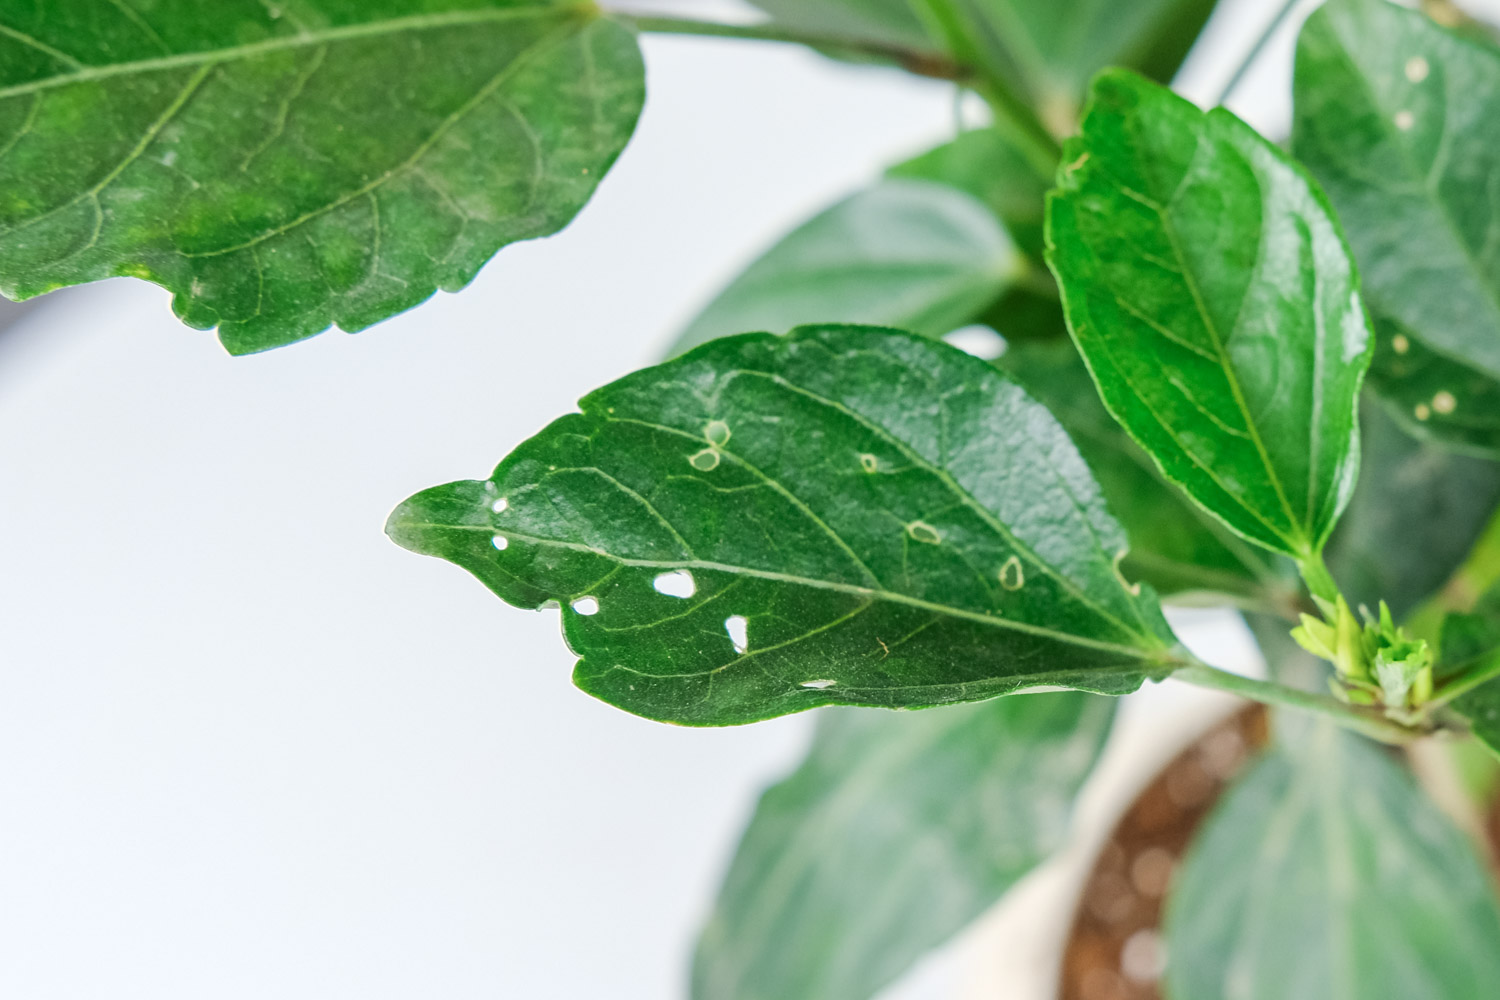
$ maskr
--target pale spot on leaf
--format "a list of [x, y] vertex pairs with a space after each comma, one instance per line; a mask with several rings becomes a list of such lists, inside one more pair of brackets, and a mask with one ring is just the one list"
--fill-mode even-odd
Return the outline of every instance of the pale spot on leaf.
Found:
[[1441, 390], [1434, 395], [1431, 405], [1433, 410], [1439, 414], [1447, 415], [1453, 413], [1456, 408], [1457, 401], [1455, 396], [1447, 390]]
[[926, 544], [939, 545], [942, 540], [941, 535], [937, 529], [923, 521], [918, 520], [911, 523], [906, 526], [907, 533], [915, 540]]
[[1431, 415], [1431, 409], [1426, 403], [1419, 403], [1414, 408], [1414, 415], [1418, 421], [1427, 421]]
[[705, 425], [704, 434], [707, 440], [716, 447], [722, 447], [727, 444], [731, 436], [731, 432], [727, 423], [721, 420], [713, 420]]
[[1419, 83], [1426, 79], [1430, 71], [1430, 66], [1427, 60], [1421, 56], [1414, 56], [1408, 60], [1405, 66], [1405, 74], [1408, 80], [1413, 83]]
[[714, 470], [720, 463], [720, 453], [714, 448], [710, 447], [697, 452], [688, 459], [694, 469], [705, 472]]
[[816, 679], [802, 682], [800, 686], [804, 688], [813, 689], [826, 689], [834, 686], [837, 682], [831, 679]]
[[1410, 341], [1404, 334], [1396, 334], [1392, 340], [1392, 346], [1394, 351], [1400, 355], [1404, 355], [1408, 353], [1410, 349]]
[[1408, 110], [1401, 110], [1396, 113], [1394, 117], [1394, 123], [1399, 130], [1404, 131], [1408, 131], [1415, 125], [1415, 118], [1412, 112]]
[[1024, 568], [1018, 556], [1012, 554], [1003, 564], [999, 572], [999, 582], [1006, 590], [1015, 591], [1020, 589], [1025, 585]]
[[866, 473], [875, 473], [878, 469], [878, 460], [876, 456], [867, 453], [863, 453], [859, 456], [860, 464]]

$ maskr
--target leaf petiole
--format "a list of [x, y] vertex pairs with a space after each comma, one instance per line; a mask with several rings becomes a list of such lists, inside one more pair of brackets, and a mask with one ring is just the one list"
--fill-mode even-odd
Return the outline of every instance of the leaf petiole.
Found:
[[1193, 662], [1177, 669], [1171, 677], [1197, 686], [1224, 691], [1265, 704], [1294, 708], [1319, 714], [1355, 732], [1384, 743], [1405, 744], [1424, 734], [1422, 730], [1402, 725], [1387, 718], [1379, 712], [1344, 703], [1331, 697], [1315, 694], [1277, 683], [1245, 677], [1198, 662]]

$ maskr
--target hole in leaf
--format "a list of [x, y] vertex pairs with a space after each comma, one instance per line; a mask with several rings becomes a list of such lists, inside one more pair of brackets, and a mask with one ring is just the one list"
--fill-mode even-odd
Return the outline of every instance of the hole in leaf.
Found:
[[571, 606], [574, 611], [580, 615], [585, 616], [592, 616], [598, 612], [600, 605], [596, 598], [590, 596], [586, 596], [573, 601]]
[[676, 570], [657, 575], [653, 581], [653, 586], [656, 591], [664, 595], [679, 598], [690, 598], [696, 593], [696, 584], [691, 572], [684, 570]]
[[835, 686], [837, 682], [832, 679], [816, 679], [802, 682], [800, 686], [804, 688], [813, 689], [826, 689]]
[[503, 551], [507, 549], [509, 544], [508, 538], [502, 535], [496, 535], [492, 536], [492, 545], [496, 550]]
[[500, 497], [492, 503], [491, 508], [493, 512], [497, 514], [505, 512], [508, 508], [508, 499], [504, 497]]
[[736, 615], [725, 619], [725, 629], [733, 644], [736, 653], [744, 654], [748, 648], [748, 622], [745, 616]]

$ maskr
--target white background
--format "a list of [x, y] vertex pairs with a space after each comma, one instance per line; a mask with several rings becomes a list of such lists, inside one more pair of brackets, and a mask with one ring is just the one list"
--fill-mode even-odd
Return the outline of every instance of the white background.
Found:
[[[124, 280], [69, 293], [0, 336], [0, 996], [11, 998], [528, 998], [667, 1000], [681, 995], [690, 940], [760, 786], [794, 762], [808, 731], [805, 717], [727, 731], [683, 731], [631, 718], [572, 690], [555, 614], [510, 610], [457, 568], [396, 549], [380, 533], [388, 509], [415, 489], [485, 474], [504, 453], [596, 386], [655, 359], [678, 326], [759, 248], [802, 217], [952, 130], [952, 90], [890, 72], [842, 67], [796, 49], [748, 43], [648, 38], [650, 100], [634, 142], [577, 223], [557, 238], [504, 250], [473, 285], [353, 338], [336, 333], [265, 355], [231, 360], [210, 336], [177, 325], [160, 290]], [[1192, 97], [1209, 98], [1274, 5], [1253, 0], [1228, 5], [1185, 78]], [[1290, 36], [1280, 38], [1236, 105], [1273, 134], [1285, 127]], [[973, 941], [948, 951], [899, 991], [903, 998], [950, 996], [977, 959]], [[699, 0], [672, 9], [703, 16], [731, 8]]]

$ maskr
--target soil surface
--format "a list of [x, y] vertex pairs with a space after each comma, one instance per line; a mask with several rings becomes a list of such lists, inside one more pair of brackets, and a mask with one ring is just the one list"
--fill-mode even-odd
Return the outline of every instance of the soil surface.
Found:
[[1163, 905], [1172, 876], [1194, 834], [1227, 785], [1268, 739], [1268, 712], [1252, 705], [1220, 723], [1174, 758], [1143, 791], [1118, 822], [1099, 855], [1082, 892], [1063, 960], [1059, 1000], [1162, 1000], [1159, 984], [1167, 959], [1161, 931]]

